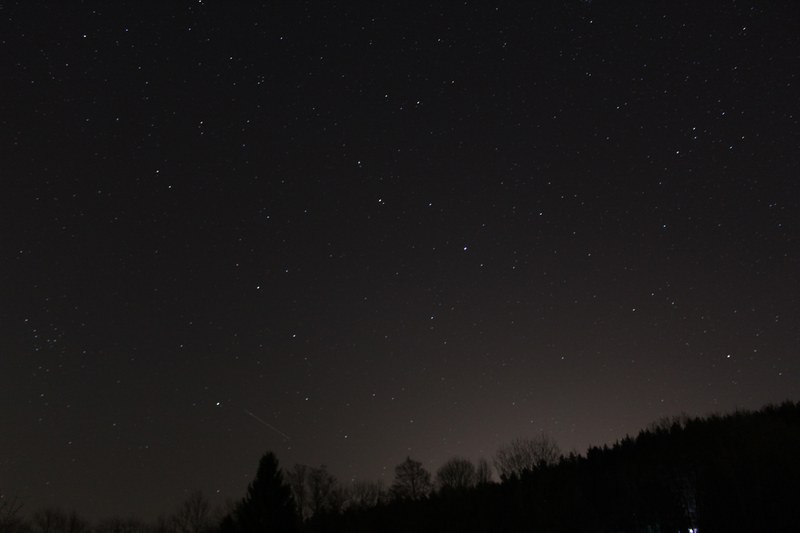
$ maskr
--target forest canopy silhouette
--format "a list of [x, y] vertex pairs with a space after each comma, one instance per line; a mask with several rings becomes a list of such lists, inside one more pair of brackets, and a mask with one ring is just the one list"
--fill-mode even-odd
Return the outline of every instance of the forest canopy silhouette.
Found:
[[740, 411], [725, 415], [661, 419], [634, 437], [627, 437], [610, 446], [591, 447], [585, 455], [561, 454], [556, 443], [546, 435], [517, 439], [499, 449], [493, 459], [498, 481], [494, 481], [488, 460], [453, 457], [432, 474], [422, 463], [408, 456], [397, 465], [391, 487], [375, 482], [340, 483], [324, 466], [295, 465], [285, 470], [274, 453], [268, 451], [261, 459], [245, 495], [227, 509], [214, 511], [202, 492], [194, 492], [170, 515], [149, 524], [134, 518], [105, 520], [93, 525], [75, 513], [52, 508], [26, 513], [24, 502], [11, 494], [0, 493], [0, 533], [240, 533], [263, 532], [468, 532], [472, 531], [669, 532], [798, 531], [800, 520], [800, 403], [787, 402], [754, 412]]

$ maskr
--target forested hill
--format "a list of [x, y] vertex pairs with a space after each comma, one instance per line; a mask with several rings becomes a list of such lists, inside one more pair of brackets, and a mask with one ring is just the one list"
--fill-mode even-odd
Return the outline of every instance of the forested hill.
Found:
[[489, 461], [454, 457], [439, 468], [434, 479], [421, 463], [408, 457], [397, 466], [391, 488], [372, 482], [339, 483], [325, 468], [298, 464], [283, 469], [272, 452], [264, 454], [243, 498], [216, 512], [200, 491], [191, 494], [173, 513], [149, 524], [139, 519], [110, 518], [93, 525], [75, 513], [56, 508], [35, 510], [28, 516], [22, 499], [0, 493], [0, 533], [368, 533], [571, 532], [590, 533], [665, 533], [800, 532], [800, 403], [788, 402], [753, 412], [744, 411], [700, 418], [678, 417], [657, 422], [637, 435], [608, 446], [590, 448], [585, 455], [559, 456], [557, 444], [548, 438], [518, 439], [498, 450], [493, 461], [499, 481], [493, 478]]
[[440, 491], [421, 501], [396, 500], [371, 508], [351, 509], [335, 514], [318, 516], [304, 526], [305, 531], [334, 532], [468, 532], [539, 531], [546, 532], [685, 532], [695, 528], [701, 533], [747, 531], [778, 532], [800, 531], [800, 403], [789, 402], [752, 412], [741, 411], [722, 416], [667, 419], [611, 446], [590, 448], [585, 456], [570, 455], [549, 466], [544, 465], [496, 484], [490, 483], [459, 491]]

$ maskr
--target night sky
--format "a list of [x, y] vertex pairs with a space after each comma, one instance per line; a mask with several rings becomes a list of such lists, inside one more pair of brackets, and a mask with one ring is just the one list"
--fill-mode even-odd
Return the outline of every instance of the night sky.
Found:
[[568, 1], [550, 2], [80, 2], [3, 1], [0, 5], [0, 251], [0, 492], [25, 498], [28, 512], [53, 503], [93, 518], [132, 514], [148, 519], [172, 510], [192, 489], [201, 489], [216, 503], [241, 498], [263, 452], [274, 449], [283, 466], [325, 464], [340, 479], [392, 480], [394, 466], [410, 455], [433, 471], [451, 455], [490, 459], [502, 443], [547, 432], [568, 452], [615, 441], [664, 416], [748, 409], [800, 396], [800, 9], [794, 1]]

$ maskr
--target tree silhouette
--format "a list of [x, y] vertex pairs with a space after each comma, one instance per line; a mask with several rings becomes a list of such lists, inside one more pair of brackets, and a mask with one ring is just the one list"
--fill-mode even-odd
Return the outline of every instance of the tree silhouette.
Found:
[[488, 462], [485, 458], [481, 457], [477, 462], [476, 473], [476, 484], [479, 485], [490, 483], [492, 479], [492, 474], [491, 467]]
[[472, 462], [467, 459], [458, 457], [453, 457], [446, 462], [437, 470], [436, 477], [437, 485], [442, 490], [461, 490], [473, 487], [476, 483], [476, 470]]
[[115, 517], [101, 521], [93, 530], [94, 533], [149, 533], [150, 529], [148, 525], [143, 521], [134, 517], [125, 518]]
[[42, 510], [35, 512], [32, 519], [30, 530], [34, 533], [88, 533], [90, 530], [89, 524], [74, 511], [69, 513], [57, 508], [47, 508]]
[[336, 494], [336, 480], [327, 470], [327, 466], [321, 465], [320, 467], [311, 469], [308, 477], [309, 499], [309, 505], [313, 516], [325, 511], [329, 511], [338, 510], [338, 498]]
[[385, 498], [385, 491], [384, 487], [380, 482], [370, 481], [355, 481], [346, 489], [346, 507], [349, 509], [363, 509], [376, 506], [383, 502]]
[[297, 508], [303, 520], [311, 518], [323, 512], [339, 511], [345, 496], [339, 490], [335, 477], [328, 472], [326, 466], [314, 467], [302, 464], [295, 464], [292, 470], [288, 471], [287, 476]]
[[[747, 531], [796, 532], [800, 523], [800, 422], [800, 403], [789, 403], [768, 407], [757, 413], [739, 412], [731, 415], [660, 423], [611, 445], [590, 448], [584, 456], [574, 454], [559, 458], [556, 445], [547, 438], [519, 440], [501, 449], [498, 464], [508, 466], [501, 483], [486, 483], [491, 478], [488, 462], [478, 463], [475, 476], [480, 480], [474, 487], [423, 497], [430, 489], [430, 474], [409, 458], [396, 467], [396, 478], [392, 490], [397, 501], [382, 502], [376, 486], [352, 486], [345, 512], [324, 512], [302, 525], [307, 533], [336, 532], [360, 533], [441, 532], [598, 531]], [[436, 475], [441, 485], [448, 469], [442, 468]], [[221, 533], [240, 533], [223, 527]]]
[[285, 483], [277, 459], [273, 453], [269, 452], [261, 458], [256, 475], [248, 487], [247, 494], [236, 508], [234, 524], [236, 529], [244, 533], [290, 532], [296, 531], [298, 519], [290, 487]]
[[23, 528], [23, 523], [21, 511], [23, 507], [22, 501], [17, 496], [8, 496], [0, 492], [0, 533], [14, 533]]
[[413, 460], [408, 456], [405, 461], [395, 467], [395, 478], [391, 489], [392, 493], [396, 498], [401, 499], [417, 500], [427, 497], [432, 488], [430, 473], [422, 467], [422, 463]]
[[287, 472], [287, 480], [291, 488], [294, 500], [296, 504], [297, 510], [303, 520], [309, 518], [308, 501], [308, 478], [310, 467], [304, 464], [295, 464], [292, 469]]
[[104, 520], [93, 528], [76, 514], [48, 507], [22, 519], [20, 500], [0, 495], [0, 533], [258, 533], [303, 531], [309, 533], [434, 532], [603, 531], [748, 531], [795, 532], [800, 521], [800, 407], [800, 403], [789, 402], [753, 413], [738, 411], [730, 415], [699, 418], [665, 419], [611, 445], [589, 448], [584, 457], [574, 453], [561, 457], [554, 442], [544, 436], [537, 439], [518, 439], [501, 448], [496, 459], [503, 479], [501, 483], [490, 483], [491, 471], [486, 459], [476, 464], [458, 456], [447, 461], [435, 472], [439, 493], [431, 495], [431, 474], [409, 457], [395, 468], [395, 479], [391, 490], [396, 501], [387, 501], [380, 483], [359, 482], [342, 489], [325, 467], [296, 466], [286, 477], [300, 486], [310, 515], [304, 523], [298, 519], [290, 489], [272, 453], [264, 455], [246, 495], [214, 529], [209, 524], [209, 504], [200, 492], [192, 493], [173, 515], [148, 523], [133, 518]]
[[515, 438], [509, 444], [502, 447], [497, 451], [495, 458], [495, 466], [502, 480], [506, 480], [512, 477], [521, 477], [522, 473], [532, 471], [539, 467], [554, 465], [560, 457], [560, 450], [556, 442], [546, 435], [542, 434], [535, 438]]
[[191, 493], [187, 499], [181, 504], [172, 519], [172, 528], [177, 533], [202, 533], [210, 529], [210, 519], [211, 505], [200, 490]]

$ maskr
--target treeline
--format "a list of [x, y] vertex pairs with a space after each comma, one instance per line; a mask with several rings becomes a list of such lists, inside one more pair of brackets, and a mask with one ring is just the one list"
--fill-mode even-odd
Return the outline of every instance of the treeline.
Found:
[[626, 438], [612, 446], [590, 448], [585, 456], [570, 454], [550, 463], [542, 460], [534, 467], [506, 473], [500, 483], [484, 484], [464, 491], [438, 491], [422, 501], [393, 501], [375, 509], [348, 511], [320, 520], [306, 531], [391, 532], [698, 532], [800, 532], [800, 404], [786, 403], [752, 412], [702, 418], [676, 418], [659, 422], [633, 438]]
[[212, 506], [201, 491], [194, 491], [171, 515], [159, 517], [156, 521], [149, 523], [134, 517], [105, 519], [93, 524], [74, 511], [68, 511], [58, 508], [41, 509], [26, 517], [23, 512], [25, 503], [18, 498], [0, 493], [0, 533], [216, 533], [219, 529], [219, 525], [226, 513], [220, 509], [212, 510]]
[[73, 513], [51, 510], [41, 511], [23, 520], [17, 500], [0, 498], [0, 533], [128, 533], [375, 532], [673, 532], [800, 531], [800, 403], [788, 402], [753, 412], [740, 411], [724, 416], [666, 419], [611, 446], [590, 448], [585, 455], [562, 455], [555, 442], [543, 435], [532, 439], [517, 439], [499, 449], [492, 461], [499, 481], [495, 480], [488, 461], [453, 457], [432, 474], [410, 457], [396, 466], [393, 483], [388, 487], [376, 482], [340, 483], [322, 466], [298, 465], [282, 470], [274, 453], [265, 454], [244, 497], [224, 511], [214, 512], [200, 492], [192, 495], [171, 516], [149, 525], [133, 520], [108, 521], [92, 526]]

